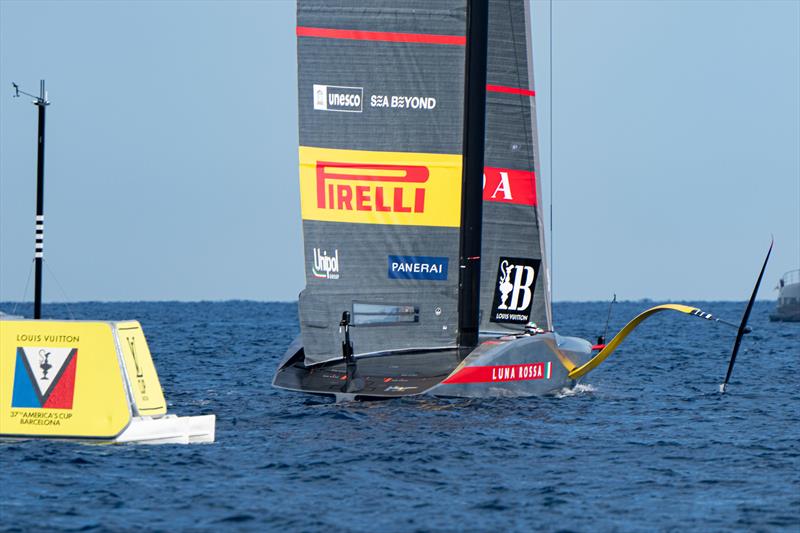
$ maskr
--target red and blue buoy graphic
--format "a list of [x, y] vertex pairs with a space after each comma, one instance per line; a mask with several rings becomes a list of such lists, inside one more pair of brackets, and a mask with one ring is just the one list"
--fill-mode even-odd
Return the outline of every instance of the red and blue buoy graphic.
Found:
[[31, 408], [72, 409], [74, 393], [78, 348], [18, 347], [16, 357], [12, 403], [12, 408]]

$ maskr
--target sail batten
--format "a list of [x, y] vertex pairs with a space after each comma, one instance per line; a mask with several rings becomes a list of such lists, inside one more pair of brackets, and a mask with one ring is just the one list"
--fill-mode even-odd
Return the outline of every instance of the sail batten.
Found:
[[488, 92], [494, 92], [511, 94], [515, 94], [525, 96], [535, 96], [535, 91], [522, 87], [516, 87], [493, 84], [487, 84], [486, 88]]
[[432, 44], [443, 44], [459, 46], [466, 46], [466, 40], [465, 36], [453, 35], [427, 34], [399, 32], [383, 32], [336, 28], [327, 28], [305, 27], [297, 26], [297, 35], [303, 37], [310, 37], [372, 41], [397, 42]]

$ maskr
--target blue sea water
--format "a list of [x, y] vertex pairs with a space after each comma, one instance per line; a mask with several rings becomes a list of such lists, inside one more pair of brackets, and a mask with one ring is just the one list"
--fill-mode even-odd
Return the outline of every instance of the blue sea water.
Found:
[[[87, 303], [44, 306], [44, 316], [83, 319], [137, 319], [142, 321], [172, 413], [217, 415], [217, 443], [208, 445], [87, 445], [67, 442], [21, 441], [0, 443], [0, 530], [159, 531], [175, 530], [406, 531], [727, 531], [797, 531], [800, 526], [800, 324], [769, 323], [770, 302], [757, 302], [751, 320], [754, 332], [745, 338], [727, 395], [717, 391], [726, 369], [735, 330], [685, 315], [664, 313], [646, 321], [605, 364], [586, 377], [578, 389], [551, 397], [484, 400], [403, 399], [383, 402], [335, 404], [325, 399], [272, 389], [270, 383], [278, 361], [297, 332], [296, 304], [240, 302]], [[593, 339], [602, 331], [608, 306], [602, 303], [559, 303], [554, 310], [559, 332]], [[610, 330], [616, 330], [651, 303], [615, 304]], [[745, 303], [704, 302], [699, 307], [737, 322]], [[10, 313], [14, 305], [1, 304], [0, 310]]]

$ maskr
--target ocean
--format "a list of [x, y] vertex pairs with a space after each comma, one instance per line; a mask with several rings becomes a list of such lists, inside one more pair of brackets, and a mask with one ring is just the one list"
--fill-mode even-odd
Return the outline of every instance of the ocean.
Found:
[[[427, 531], [797, 531], [800, 526], [800, 324], [768, 322], [772, 302], [757, 302], [751, 317], [752, 334], [745, 337], [727, 394], [719, 394], [736, 330], [679, 313], [662, 313], [643, 323], [610, 359], [586, 377], [576, 389], [548, 397], [482, 400], [411, 398], [380, 402], [345, 403], [273, 389], [270, 384], [278, 361], [298, 330], [296, 303], [220, 302], [81, 303], [44, 305], [44, 317], [87, 319], [139, 319], [148, 339], [171, 412], [182, 415], [217, 414], [217, 443], [205, 445], [98, 445], [27, 440], [0, 443], [0, 530], [133, 531]], [[607, 303], [555, 303], [554, 312], [558, 332], [594, 340], [603, 331]], [[623, 302], [614, 305], [609, 336], [653, 302]], [[745, 302], [694, 302], [699, 308], [738, 323]], [[19, 305], [15, 312], [30, 316], [30, 306]], [[0, 310], [11, 314], [15, 305], [5, 303]]]

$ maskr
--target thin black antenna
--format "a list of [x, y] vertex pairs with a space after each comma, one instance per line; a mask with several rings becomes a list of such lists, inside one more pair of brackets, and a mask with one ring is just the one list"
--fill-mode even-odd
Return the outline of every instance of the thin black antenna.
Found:
[[604, 330], [603, 336], [598, 339], [598, 344], [605, 344], [605, 340], [607, 337], [607, 333], [611, 315], [612, 311], [613, 304], [615, 304], [617, 300], [616, 294], [614, 292], [612, 301], [609, 304], [607, 315], [607, 319]]
[[549, 146], [550, 166], [549, 179], [550, 183], [549, 192], [549, 204], [550, 210], [549, 217], [550, 249], [549, 262], [550, 260], [550, 284], [551, 302], [553, 301], [554, 291], [554, 250], [553, 227], [553, 171], [554, 167], [553, 156], [553, 0], [550, 0], [549, 5], [549, 100], [549, 135], [550, 139]]
[[459, 320], [458, 343], [464, 357], [478, 344], [479, 326], [480, 261], [482, 221], [485, 118], [485, 108], [487, 73], [488, 0], [469, 0], [467, 6], [467, 43], [466, 47], [463, 150], [462, 200], [460, 246], [459, 293]]
[[20, 90], [18, 84], [11, 82], [15, 92], [13, 96], [18, 98], [21, 94], [34, 98], [32, 103], [38, 107], [38, 129], [37, 152], [37, 190], [35, 236], [35, 253], [34, 258], [35, 262], [34, 313], [34, 319], [41, 319], [42, 291], [43, 234], [44, 228], [43, 197], [44, 179], [45, 133], [45, 116], [46, 108], [50, 103], [47, 98], [47, 94], [45, 90], [45, 81], [41, 79], [39, 97]]

